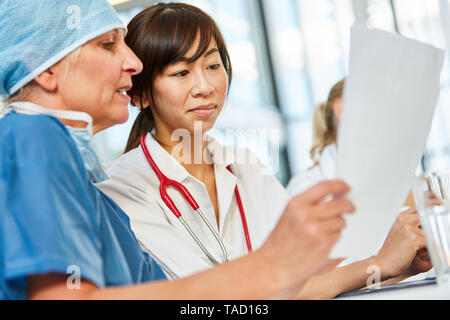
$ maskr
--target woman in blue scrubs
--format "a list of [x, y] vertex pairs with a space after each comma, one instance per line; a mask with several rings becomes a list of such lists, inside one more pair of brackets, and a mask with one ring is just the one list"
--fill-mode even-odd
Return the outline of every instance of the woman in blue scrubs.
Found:
[[0, 299], [67, 299], [182, 298], [186, 299], [209, 298], [261, 299], [266, 298], [292, 298], [312, 275], [336, 265], [340, 261], [328, 261], [328, 254], [337, 240], [344, 225], [343, 214], [354, 210], [352, 204], [342, 197], [326, 202], [321, 200], [337, 194], [342, 195], [350, 190], [342, 181], [329, 181], [318, 185], [290, 202], [275, 229], [262, 247], [251, 254], [203, 273], [172, 282], [164, 281], [165, 277], [157, 263], [140, 249], [124, 212], [109, 198], [92, 184], [107, 178], [91, 145], [92, 134], [127, 120], [129, 97], [125, 94], [131, 87], [131, 77], [142, 71], [142, 63], [124, 43], [124, 27], [106, 0], [81, 0], [77, 1], [53, 0], [40, 1], [2, 0], [0, 4], [0, 95], [9, 95], [0, 124]]

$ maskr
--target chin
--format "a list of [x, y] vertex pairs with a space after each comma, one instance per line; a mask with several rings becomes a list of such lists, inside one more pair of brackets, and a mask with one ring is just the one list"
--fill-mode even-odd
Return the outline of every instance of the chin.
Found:
[[129, 118], [129, 114], [128, 112], [115, 123], [117, 124], [121, 124], [127, 122]]
[[127, 113], [126, 117], [118, 118], [111, 119], [102, 126], [98, 126], [96, 132], [93, 133], [95, 134], [99, 132], [112, 127], [116, 125], [125, 123], [128, 119], [128, 115]]
[[121, 106], [120, 109], [116, 109], [119, 111], [113, 114], [111, 118], [112, 120], [112, 125], [121, 124], [126, 122], [129, 119], [128, 104], [125, 108]]
[[[212, 128], [214, 127], [215, 121], [202, 121], [198, 120], [196, 121], [201, 122], [201, 130], [202, 134], [203, 134]], [[198, 127], [195, 127], [194, 124], [192, 124], [188, 127], [187, 127], [191, 134], [193, 134], [195, 133], [195, 129], [198, 129]]]

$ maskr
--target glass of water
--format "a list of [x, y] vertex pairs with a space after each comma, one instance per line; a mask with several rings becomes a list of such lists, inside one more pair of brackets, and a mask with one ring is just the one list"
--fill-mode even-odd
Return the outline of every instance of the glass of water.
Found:
[[438, 285], [443, 285], [450, 286], [450, 171], [442, 172], [431, 172], [420, 175], [416, 178], [413, 188], [417, 209], [425, 236], [427, 244], [427, 248], [429, 252], [436, 275]]

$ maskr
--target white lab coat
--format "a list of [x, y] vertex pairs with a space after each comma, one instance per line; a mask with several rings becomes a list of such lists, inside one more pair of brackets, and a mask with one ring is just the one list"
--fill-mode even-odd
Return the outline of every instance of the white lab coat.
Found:
[[286, 188], [286, 189], [291, 196], [301, 193], [305, 191], [312, 186], [322, 181], [327, 180], [332, 180], [336, 178], [336, 157], [337, 151], [336, 144], [331, 144], [325, 147], [319, 158], [318, 164], [304, 172], [300, 174], [293, 177], [290, 181]]
[[[276, 224], [288, 201], [288, 193], [273, 175], [264, 174], [265, 167], [258, 161], [241, 161], [236, 156], [223, 160], [222, 155], [236, 155], [239, 149], [223, 146], [210, 138], [208, 148], [214, 163], [219, 214], [219, 232], [217, 228], [217, 220], [205, 185], [187, 172], [149, 133], [146, 138], [147, 147], [157, 165], [166, 176], [181, 183], [189, 190], [206, 216], [219, 233], [226, 247], [229, 259], [233, 259], [248, 253], [238, 206], [234, 194], [234, 189], [237, 184], [243, 204], [253, 250], [261, 246]], [[161, 198], [159, 188], [160, 183], [139, 146], [110, 164], [107, 169], [111, 179], [96, 185], [111, 198], [130, 216], [131, 227], [143, 249], [156, 259], [169, 278], [183, 277], [211, 267], [213, 264], [195, 242], [181, 223], [165, 204]], [[178, 192], [169, 186], [168, 193], [180, 212], [195, 233], [218, 261], [222, 261], [222, 252], [219, 245], [209, 229]], [[234, 174], [230, 173], [226, 168], [230, 163]], [[246, 156], [251, 156], [251, 152], [245, 151]]]

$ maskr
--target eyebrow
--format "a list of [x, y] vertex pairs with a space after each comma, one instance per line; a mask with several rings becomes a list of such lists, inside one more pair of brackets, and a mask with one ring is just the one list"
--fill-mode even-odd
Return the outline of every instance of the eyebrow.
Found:
[[[211, 49], [205, 53], [204, 52], [203, 57], [205, 57], [205, 58], [211, 55], [216, 52], [219, 52], [218, 48], [213, 48]], [[179, 61], [188, 62], [189, 62], [191, 58], [183, 57], [182, 56], [179, 60]]]
[[216, 48], [214, 48], [210, 50], [204, 54], [204, 57], [208, 57], [209, 56], [215, 52], [216, 52], [220, 51]]
[[108, 37], [113, 36], [115, 37], [120, 35], [120, 31], [117, 29], [112, 29], [114, 30], [110, 30], [110, 31], [103, 34], [101, 36], [102, 40], [104, 38], [110, 38]]

